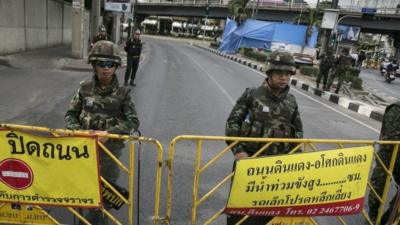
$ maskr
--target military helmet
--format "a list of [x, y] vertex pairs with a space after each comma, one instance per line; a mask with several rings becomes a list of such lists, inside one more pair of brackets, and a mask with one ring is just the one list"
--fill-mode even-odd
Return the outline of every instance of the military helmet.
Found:
[[268, 55], [266, 71], [267, 74], [271, 71], [277, 70], [282, 71], [289, 71], [293, 76], [296, 72], [295, 62], [293, 57], [290, 53], [281, 51], [274, 51]]
[[119, 55], [119, 51], [117, 46], [112, 42], [110, 41], [103, 40], [101, 41], [96, 42], [92, 48], [88, 58], [88, 62], [90, 63], [94, 63], [96, 61], [110, 61], [110, 60], [118, 65], [118, 66], [121, 65], [121, 59]]
[[98, 28], [98, 32], [106, 32], [106, 29], [104, 25], [100, 25]]
[[135, 32], [135, 34], [139, 34], [140, 36], [141, 33], [139, 29], [138, 28]]

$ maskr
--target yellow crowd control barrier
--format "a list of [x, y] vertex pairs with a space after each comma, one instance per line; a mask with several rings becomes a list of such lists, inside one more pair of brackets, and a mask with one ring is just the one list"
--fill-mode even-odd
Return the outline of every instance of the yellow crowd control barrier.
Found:
[[[157, 159], [154, 177], [154, 214], [148, 216], [153, 218], [152, 225], [160, 224], [159, 209], [160, 201], [162, 166], [162, 146], [157, 140], [150, 138], [124, 135], [106, 134], [96, 134], [92, 131], [77, 131], [11, 124], [0, 124], [1, 140], [2, 149], [0, 149], [0, 187], [3, 187], [0, 193], [0, 223], [15, 224], [74, 224], [79, 221], [84, 224], [90, 225], [82, 208], [95, 208], [101, 211], [104, 217], [108, 218], [113, 224], [136, 224], [135, 220], [139, 215], [135, 213], [134, 197], [138, 188], [135, 181], [137, 177], [135, 157], [142, 143], [150, 146], [156, 150]], [[98, 147], [98, 158], [101, 152], [119, 169], [120, 176], [128, 181], [124, 184], [113, 184], [103, 177], [99, 177], [99, 169], [91, 170], [102, 166], [98, 159], [90, 160], [88, 147], [91, 142], [85, 142], [89, 136]], [[121, 140], [128, 144], [129, 148], [122, 148], [123, 157], [116, 156], [103, 143], [104, 139], [111, 140]], [[44, 195], [72, 193], [71, 196], [77, 196], [94, 186], [93, 199], [62, 197], [41, 196], [34, 191], [41, 190], [49, 190]], [[65, 183], [70, 186], [61, 186], [57, 182], [65, 182], [59, 178], [55, 183], [52, 177], [46, 177], [46, 173], [64, 176], [74, 173], [75, 182]], [[61, 219], [51, 213], [58, 210], [63, 210]], [[78, 145], [81, 140], [85, 143], [84, 148], [78, 149]], [[30, 194], [30, 185], [38, 187]], [[86, 179], [87, 184], [80, 184], [81, 179]], [[95, 173], [98, 177], [87, 177]], [[92, 180], [98, 181], [93, 186], [88, 183], [93, 184]], [[71, 216], [67, 220], [68, 210]], [[14, 194], [6, 194], [8, 190]], [[53, 164], [50, 159], [58, 162]], [[119, 210], [110, 210], [111, 207]], [[125, 149], [130, 152], [124, 153]]]
[[[228, 196], [230, 182], [234, 174], [231, 170], [225, 170], [226, 174], [219, 179], [215, 179], [210, 187], [211, 177], [204, 177], [204, 174], [213, 175], [216, 173], [207, 171], [219, 164], [227, 165], [228, 160], [233, 162], [231, 148], [240, 143], [247, 142], [259, 142], [261, 147], [253, 157], [256, 157], [264, 154], [273, 143], [292, 143], [291, 151], [287, 153], [290, 154], [301, 152], [314, 152], [325, 150], [339, 149], [371, 146], [375, 149], [372, 161], [372, 167], [377, 163], [382, 164], [387, 177], [380, 177], [385, 180], [385, 184], [383, 194], [378, 194], [369, 179], [364, 206], [368, 205], [368, 193], [371, 192], [379, 199], [380, 204], [377, 221], [382, 217], [384, 205], [387, 203], [390, 186], [392, 182], [392, 173], [396, 162], [396, 158], [400, 141], [351, 140], [315, 139], [280, 139], [258, 138], [248, 138], [213, 136], [202, 136], [183, 135], [174, 138], [170, 144], [168, 156], [168, 170], [167, 193], [166, 218], [172, 219], [173, 204], [177, 204], [173, 201], [174, 188], [173, 181], [174, 174], [180, 171], [174, 171], [174, 165], [179, 162], [175, 161], [177, 145], [184, 145], [184, 152], [189, 156], [192, 151], [194, 172], [193, 176], [192, 205], [190, 222], [185, 223], [190, 225], [202, 224], [206, 225], [213, 224], [225, 224], [224, 213], [225, 206]], [[305, 219], [301, 218], [303, 222], [293, 222], [294, 217], [279, 217], [279, 220], [271, 221], [267, 224], [325, 224], [324, 219], [332, 220], [332, 218], [336, 218], [341, 224], [379, 224], [379, 222], [373, 222], [369, 217], [368, 210], [366, 206], [361, 212], [355, 215], [345, 217], [341, 216], [320, 217], [316, 219], [309, 217]], [[393, 152], [389, 167], [384, 165], [383, 162], [376, 152], [380, 145], [389, 145], [393, 145]], [[203, 215], [208, 213], [211, 207], [215, 206], [215, 201], [220, 202], [221, 209], [215, 209], [213, 214], [205, 218]], [[249, 218], [247, 216], [235, 224], [241, 224]], [[212, 204], [207, 204], [207, 201], [211, 201], [212, 197], [217, 198]], [[226, 199], [221, 200], [221, 190]], [[206, 205], [206, 209], [201, 209], [201, 205]], [[206, 181], [208, 187], [203, 187]], [[217, 171], [221, 171], [220, 166]], [[180, 180], [185, 179], [180, 176]], [[230, 144], [226, 145], [227, 140]]]

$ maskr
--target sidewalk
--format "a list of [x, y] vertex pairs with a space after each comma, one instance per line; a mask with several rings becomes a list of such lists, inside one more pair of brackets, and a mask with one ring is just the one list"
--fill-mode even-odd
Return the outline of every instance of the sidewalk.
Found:
[[[71, 45], [63, 45], [55, 47], [39, 49], [18, 53], [0, 56], [0, 65], [12, 68], [23, 68], [42, 69], [59, 70], [80, 71], [85, 72], [92, 71], [92, 66], [87, 62], [87, 58], [83, 59], [78, 59], [71, 56]], [[120, 55], [122, 60], [122, 67], [126, 67], [126, 54], [124, 50], [122, 45], [119, 46], [120, 51]]]
[[[335, 94], [331, 92], [321, 90], [315, 87], [315, 78], [299, 75], [295, 75], [290, 82], [291, 85], [299, 88], [312, 94], [322, 98], [339, 105], [344, 108], [351, 110], [357, 113], [368, 117], [378, 121], [382, 121], [383, 114], [385, 109], [384, 107], [377, 107], [366, 103], [361, 101], [351, 99], [344, 96], [340, 94]], [[237, 54], [235, 55], [230, 55], [223, 53], [204, 44], [196, 43], [192, 45], [197, 47], [208, 51], [221, 56], [228, 59], [244, 65], [261, 72], [265, 71], [265, 64], [248, 59], [241, 56]]]

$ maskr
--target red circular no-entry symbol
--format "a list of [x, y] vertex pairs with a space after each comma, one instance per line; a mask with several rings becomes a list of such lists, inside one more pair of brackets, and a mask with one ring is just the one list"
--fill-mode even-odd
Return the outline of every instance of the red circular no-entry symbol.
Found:
[[17, 159], [10, 158], [4, 160], [0, 162], [0, 180], [8, 186], [14, 189], [20, 190], [25, 189], [31, 186], [33, 182], [33, 174], [32, 170], [26, 163], [21, 160]]

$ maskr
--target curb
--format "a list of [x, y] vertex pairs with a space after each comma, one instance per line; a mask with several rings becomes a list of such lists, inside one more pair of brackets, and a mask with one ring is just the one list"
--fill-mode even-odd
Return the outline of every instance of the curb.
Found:
[[[294, 86], [298, 88], [311, 93], [317, 96], [327, 100], [340, 106], [362, 115], [366, 116], [377, 121], [381, 122], [383, 117], [383, 112], [376, 110], [376, 108], [372, 106], [340, 96], [336, 94], [318, 89], [307, 84], [299, 80], [291, 78], [290, 85]], [[249, 60], [237, 58], [237, 57], [220, 52], [217, 50], [213, 49], [203, 46], [195, 44], [191, 44], [194, 46], [210, 52], [221, 56], [228, 59], [239, 63], [249, 67], [255, 70], [263, 72], [264, 70], [264, 66], [261, 66]]]

